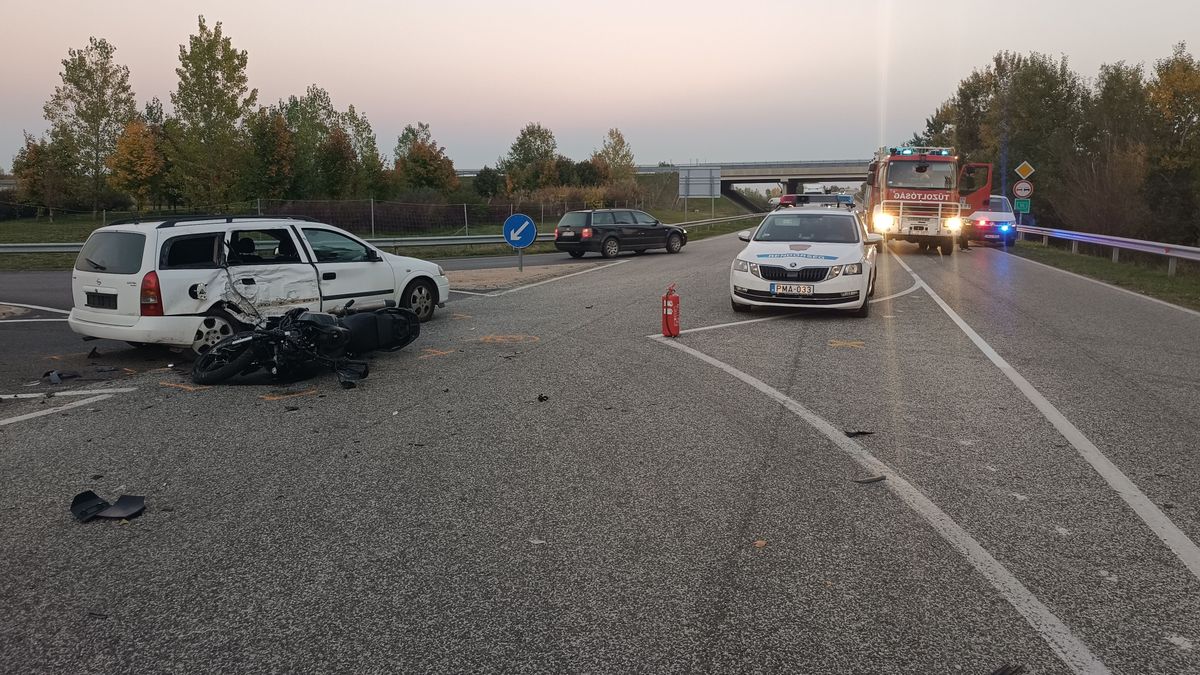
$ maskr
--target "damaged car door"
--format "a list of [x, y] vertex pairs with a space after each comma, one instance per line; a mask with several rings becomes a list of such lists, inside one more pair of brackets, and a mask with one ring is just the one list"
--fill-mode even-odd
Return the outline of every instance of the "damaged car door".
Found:
[[395, 300], [397, 295], [395, 274], [390, 266], [374, 248], [342, 232], [320, 227], [304, 226], [303, 232], [314, 257], [319, 279], [319, 286], [322, 303], [321, 311], [335, 311], [353, 299], [358, 305], [377, 300]]
[[228, 228], [225, 244], [227, 264], [224, 289], [221, 296], [227, 304], [237, 307], [244, 316], [251, 319], [280, 315], [292, 308], [301, 307], [319, 309], [320, 300], [316, 269], [309, 259], [293, 228], [285, 227], [248, 228], [243, 226]]

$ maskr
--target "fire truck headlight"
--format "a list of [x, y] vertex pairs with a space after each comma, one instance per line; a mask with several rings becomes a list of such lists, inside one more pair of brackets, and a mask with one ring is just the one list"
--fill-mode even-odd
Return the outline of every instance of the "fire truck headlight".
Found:
[[962, 219], [958, 217], [949, 218], [945, 221], [945, 225], [949, 230], [957, 232], [962, 228], [963, 224]]
[[888, 214], [879, 213], [875, 216], [874, 221], [875, 232], [885, 232], [891, 229], [895, 222], [895, 218]]

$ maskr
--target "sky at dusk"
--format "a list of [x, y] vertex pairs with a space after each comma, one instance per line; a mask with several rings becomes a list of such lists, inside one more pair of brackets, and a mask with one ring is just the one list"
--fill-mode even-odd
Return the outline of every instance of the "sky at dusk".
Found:
[[879, 145], [904, 142], [960, 80], [1000, 50], [1068, 55], [1075, 70], [1090, 78], [1102, 63], [1120, 61], [1150, 65], [1182, 40], [1200, 50], [1200, 3], [1195, 0], [1037, 0], [1003, 5], [975, 0], [819, 0], [717, 2], [660, 0], [581, 2], [443, 0], [416, 3], [375, 0], [194, 2], [133, 0], [107, 3], [9, 0], [2, 11], [7, 26], [0, 44], [0, 165], [7, 170], [25, 131], [44, 132], [42, 105], [52, 93], [68, 49], [85, 47], [89, 36], [105, 37], [117, 47], [117, 60], [128, 66], [139, 103], [157, 95], [169, 107], [179, 47], [196, 29], [199, 13], [212, 25], [219, 20], [236, 47], [249, 52], [248, 76], [262, 104], [277, 101], [315, 84], [328, 90], [339, 110], [351, 104], [371, 119], [382, 152], [389, 155], [404, 124], [425, 120], [458, 168], [477, 168], [505, 153], [523, 124], [534, 120], [554, 130], [562, 153], [581, 160], [599, 146], [608, 127], [621, 128], [641, 163], [862, 158]]

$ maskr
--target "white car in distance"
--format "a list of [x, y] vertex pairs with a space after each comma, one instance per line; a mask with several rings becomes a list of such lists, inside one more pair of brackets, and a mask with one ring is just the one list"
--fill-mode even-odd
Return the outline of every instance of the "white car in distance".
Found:
[[730, 275], [731, 306], [735, 312], [746, 312], [755, 307], [777, 307], [851, 310], [857, 317], [866, 317], [870, 311], [868, 299], [875, 291], [877, 247], [883, 238], [877, 234], [868, 234], [859, 219], [853, 212], [822, 206], [811, 206], [777, 211], [768, 215], [756, 229], [739, 233], [739, 238], [749, 243], [732, 263]]

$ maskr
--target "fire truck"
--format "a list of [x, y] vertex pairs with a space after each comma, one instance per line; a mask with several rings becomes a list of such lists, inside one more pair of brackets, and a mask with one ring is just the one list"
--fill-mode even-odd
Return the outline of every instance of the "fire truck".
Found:
[[950, 255], [967, 216], [978, 210], [986, 210], [991, 191], [992, 165], [982, 163], [961, 164], [952, 147], [880, 147], [868, 168], [868, 178], [863, 190], [862, 201], [872, 231], [883, 235], [885, 240], [901, 240], [916, 243], [925, 251], [940, 246], [944, 255]]

